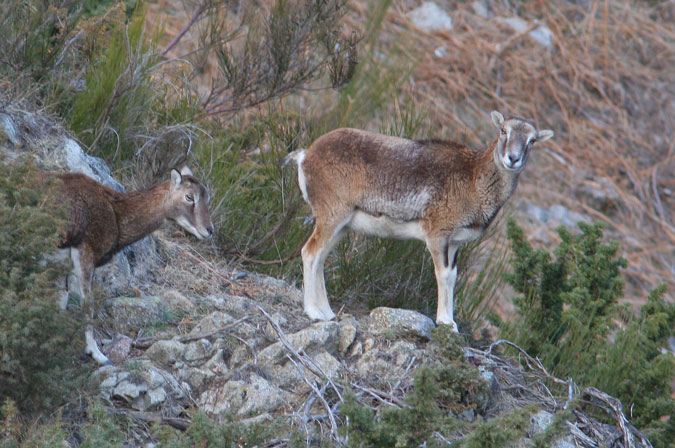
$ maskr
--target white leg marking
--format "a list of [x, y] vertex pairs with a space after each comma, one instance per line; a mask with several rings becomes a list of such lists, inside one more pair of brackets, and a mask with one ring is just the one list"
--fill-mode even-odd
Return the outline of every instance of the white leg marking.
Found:
[[73, 247], [70, 252], [73, 265], [73, 270], [78, 284], [76, 285], [78, 294], [79, 294], [83, 304], [87, 299], [85, 289], [86, 288], [85, 283], [87, 281], [84, 277], [84, 273], [79, 250]]
[[454, 258], [459, 246], [449, 243], [446, 248], [438, 247], [428, 244], [434, 263], [438, 292], [438, 301], [436, 322], [439, 324], [449, 324], [454, 332], [458, 332], [458, 328], [454, 320], [454, 291], [457, 275], [457, 267], [453, 266]]
[[85, 349], [85, 354], [90, 355], [98, 364], [103, 365], [111, 365], [113, 364], [99, 349], [95, 340], [93, 326], [88, 324], [85, 333], [86, 346]]
[[329, 320], [334, 319], [335, 315], [331, 308], [328, 300], [325, 286], [324, 267], [326, 259], [330, 252], [344, 235], [344, 228], [346, 224], [352, 218], [350, 217], [338, 226], [331, 237], [323, 247], [318, 247], [316, 253], [308, 253], [303, 246], [302, 254], [303, 264], [304, 311], [311, 319], [322, 320]]

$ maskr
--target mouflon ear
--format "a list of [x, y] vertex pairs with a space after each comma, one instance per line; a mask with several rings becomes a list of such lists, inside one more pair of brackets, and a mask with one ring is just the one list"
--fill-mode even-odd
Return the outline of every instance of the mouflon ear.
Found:
[[175, 187], [182, 183], [182, 177], [181, 172], [175, 169], [171, 169], [171, 187]]
[[536, 141], [538, 142], [542, 142], [547, 140], [553, 137], [554, 133], [552, 130], [542, 130], [537, 132]]
[[503, 115], [499, 112], [495, 110], [490, 113], [491, 117], [494, 124], [497, 128], [500, 128], [504, 121], [504, 119]]
[[187, 166], [183, 166], [180, 171], [180, 174], [184, 176], [189, 175], [189, 176], [193, 176], [193, 174], [189, 167]]

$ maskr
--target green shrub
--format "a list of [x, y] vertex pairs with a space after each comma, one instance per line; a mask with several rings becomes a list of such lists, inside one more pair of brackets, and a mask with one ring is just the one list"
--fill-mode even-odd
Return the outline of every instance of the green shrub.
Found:
[[229, 417], [224, 422], [217, 422], [207, 416], [202, 411], [193, 415], [192, 421], [187, 429], [183, 432], [164, 426], [157, 428], [157, 435], [159, 439], [158, 448], [181, 448], [185, 447], [224, 448], [266, 446], [269, 442], [287, 434], [290, 430], [287, 426], [275, 421], [271, 423], [258, 423], [244, 424]]
[[340, 408], [340, 415], [350, 423], [341, 428], [343, 434], [349, 438], [351, 447], [377, 447], [446, 446], [440, 440], [431, 436], [437, 432], [447, 437], [455, 431], [470, 426], [454, 417], [470, 409], [482, 412], [489, 395], [489, 388], [485, 381], [480, 378], [478, 369], [463, 357], [462, 346], [467, 342], [444, 326], [433, 330], [430, 346], [431, 355], [435, 362], [421, 367], [415, 373], [412, 389], [404, 399], [408, 407], [387, 407], [377, 412], [359, 402], [353, 394], [345, 394], [345, 401]]
[[[579, 223], [581, 233], [573, 235], [563, 227], [557, 229], [562, 241], [554, 251], [554, 258], [543, 250], [534, 250], [524, 237], [522, 230], [512, 221], [508, 222], [508, 234], [514, 255], [511, 261], [512, 271], [505, 278], [521, 296], [514, 299], [517, 315], [514, 321], [501, 324], [501, 335], [519, 345], [532, 355], [537, 356], [554, 375], [564, 378], [571, 377], [582, 386], [594, 386], [622, 400], [625, 409], [630, 409], [629, 417], [639, 427], [649, 432], [655, 446], [665, 446], [664, 441], [673, 436], [673, 425], [659, 420], [675, 415], [675, 401], [670, 396], [670, 383], [675, 373], [675, 362], [672, 355], [660, 352], [675, 327], [675, 305], [664, 302], [665, 285], [651, 293], [639, 316], [635, 316], [626, 308], [617, 304], [624, 290], [619, 268], [626, 266], [626, 261], [617, 256], [618, 243], [602, 244], [602, 225]], [[623, 319], [626, 324], [621, 328], [616, 325]]]
[[60, 240], [64, 216], [63, 211], [50, 207], [48, 197], [52, 194], [49, 183], [40, 182], [43, 174], [26, 165], [0, 163], [0, 402], [10, 397], [25, 411], [34, 411], [59, 405], [65, 400], [64, 393], [72, 386], [75, 375], [73, 361], [81, 352], [83, 339], [73, 313], [60, 310], [55, 288], [59, 279], [65, 278], [66, 272], [63, 266], [47, 258]]

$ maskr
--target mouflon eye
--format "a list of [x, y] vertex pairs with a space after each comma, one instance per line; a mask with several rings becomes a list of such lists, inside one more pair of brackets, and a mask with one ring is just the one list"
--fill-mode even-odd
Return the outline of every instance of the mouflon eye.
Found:
[[194, 198], [192, 194], [187, 194], [186, 193], [185, 198], [188, 202], [194, 202]]
[[504, 128], [500, 128], [502, 129], [500, 130], [502, 135], [506, 135], [506, 130]]

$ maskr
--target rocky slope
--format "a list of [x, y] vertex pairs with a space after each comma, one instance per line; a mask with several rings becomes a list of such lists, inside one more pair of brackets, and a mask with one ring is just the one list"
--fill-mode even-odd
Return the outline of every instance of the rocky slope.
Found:
[[[434, 330], [435, 324], [426, 316], [407, 310], [378, 308], [359, 318], [342, 313], [332, 322], [312, 322], [302, 314], [302, 292], [284, 281], [245, 271], [215, 255], [211, 247], [193, 245], [189, 238], [164, 231], [132, 246], [108, 266], [95, 272], [100, 301], [97, 328], [104, 352], [116, 365], [99, 368], [90, 362], [92, 388], [117, 411], [140, 421], [162, 423], [184, 429], [196, 408], [217, 419], [234, 418], [242, 423], [284, 421], [301, 431], [308, 443], [329, 439], [349, 444], [339, 427], [349, 424], [339, 413], [348, 390], [362, 404], [372, 409], [390, 407], [406, 409], [414, 378], [421, 369], [456, 368], [464, 374], [458, 388], [472, 387], [449, 404], [446, 412], [467, 425], [462, 430], [446, 434], [434, 433], [437, 442], [448, 443], [466, 438], [479, 423], [502, 417], [519, 409], [527, 409], [529, 422], [515, 446], [531, 446], [532, 438], [550, 428], [555, 416], [580, 395], [613, 410], [621, 426], [603, 425], [576, 408], [550, 445], [561, 447], [611, 445], [616, 442], [625, 446], [651, 446], [626, 421], [619, 404], [595, 390], [578, 391], [573, 384], [550, 377], [537, 361], [520, 354], [528, 363], [529, 369], [497, 355], [498, 344], [482, 349], [469, 347], [464, 340]], [[0, 148], [6, 162], [28, 153], [46, 170], [83, 172], [109, 185], [121, 188], [101, 160], [85, 155], [77, 144], [48, 119], [19, 107], [5, 106], [0, 113]], [[558, 382], [570, 393], [555, 397], [546, 385]], [[289, 444], [282, 436], [279, 445]]]

